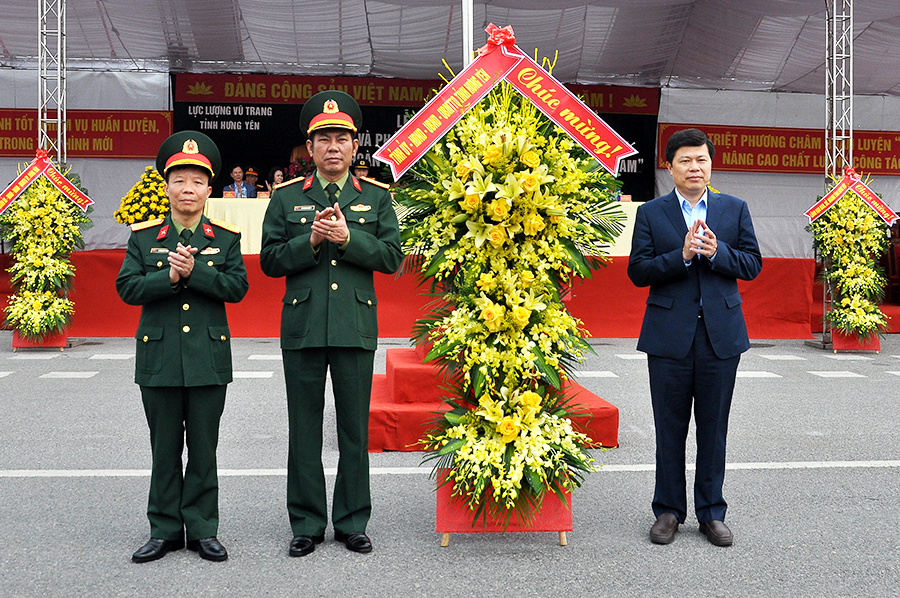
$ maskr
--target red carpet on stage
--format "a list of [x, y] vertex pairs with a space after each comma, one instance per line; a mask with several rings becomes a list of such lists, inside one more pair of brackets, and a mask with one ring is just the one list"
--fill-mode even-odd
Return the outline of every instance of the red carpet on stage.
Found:
[[[762, 273], [751, 283], [739, 283], [744, 302], [743, 307], [751, 337], [756, 339], [777, 338], [812, 338], [811, 317], [822, 296], [813, 294], [814, 260], [765, 258]], [[75, 251], [71, 259], [77, 271], [71, 296], [75, 303], [75, 314], [68, 334], [72, 337], [125, 337], [134, 335], [137, 325], [140, 308], [123, 304], [115, 291], [115, 280], [124, 256], [124, 250]], [[649, 289], [635, 287], [626, 276], [627, 257], [616, 257], [607, 268], [594, 272], [593, 279], [576, 285], [567, 304], [571, 312], [582, 320], [592, 336], [598, 338], [637, 338]], [[281, 301], [284, 291], [284, 280], [268, 278], [261, 272], [258, 255], [244, 255], [250, 283], [249, 293], [241, 303], [228, 305], [229, 323], [234, 337], [275, 337], [279, 335]], [[421, 317], [429, 298], [422, 296], [414, 275], [395, 276], [376, 274], [376, 288], [379, 300], [379, 337], [407, 338], [416, 319]], [[10, 290], [7, 269], [10, 263], [8, 255], [2, 255], [0, 261], [3, 271], [0, 277], [0, 304], [5, 305]]]

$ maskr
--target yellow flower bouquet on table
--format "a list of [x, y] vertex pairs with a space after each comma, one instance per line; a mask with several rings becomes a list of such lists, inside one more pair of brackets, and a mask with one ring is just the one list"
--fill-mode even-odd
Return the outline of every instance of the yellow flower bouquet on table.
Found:
[[165, 193], [165, 182], [161, 176], [152, 166], [148, 166], [138, 181], [121, 200], [120, 208], [114, 214], [117, 221], [128, 225], [146, 221], [165, 216], [170, 211], [169, 200]]
[[877, 305], [883, 294], [886, 280], [876, 263], [888, 244], [884, 223], [870, 206], [853, 191], [849, 191], [825, 214], [809, 225], [814, 237], [814, 245], [820, 252], [825, 266], [824, 273], [825, 283], [833, 286], [833, 299], [831, 308], [825, 316], [832, 326], [846, 334], [855, 334], [865, 341], [887, 328], [887, 318]]
[[[73, 250], [84, 247], [82, 231], [91, 225], [89, 215], [91, 208], [86, 213], [56, 188], [46, 176], [39, 176], [0, 217], [0, 234], [13, 243], [11, 253], [15, 263], [9, 268], [10, 281], [16, 292], [10, 295], [6, 309], [6, 325], [16, 330], [21, 337], [36, 342], [49, 334], [64, 332], [74, 312], [73, 302], [68, 298], [74, 271], [68, 257]], [[66, 177], [78, 187], [80, 180], [77, 175]]]
[[449, 386], [448, 410], [437, 419], [434, 428], [423, 440], [437, 469], [448, 469], [446, 481], [473, 512], [473, 518], [508, 524], [514, 511], [522, 522], [528, 522], [549, 490], [563, 498], [595, 467], [588, 451], [593, 441], [574, 429], [569, 417], [579, 414], [564, 392], [569, 370], [592, 351], [583, 324], [563, 307], [560, 289], [567, 287], [572, 277], [590, 278], [591, 270], [604, 264], [605, 251], [623, 229], [624, 215], [612, 200], [620, 184], [527, 100], [504, 82], [464, 115], [454, 128], [413, 167], [411, 179], [396, 191], [402, 238], [410, 266], [429, 282], [435, 300], [428, 315], [417, 322], [411, 335], [417, 344], [431, 344], [426, 360], [439, 363]]

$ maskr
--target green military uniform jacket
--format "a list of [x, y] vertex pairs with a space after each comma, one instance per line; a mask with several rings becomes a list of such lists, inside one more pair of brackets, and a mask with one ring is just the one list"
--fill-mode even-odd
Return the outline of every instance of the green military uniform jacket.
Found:
[[168, 252], [175, 250], [179, 237], [169, 215], [163, 219], [135, 226], [129, 239], [125, 258], [116, 282], [117, 290], [124, 303], [143, 306], [137, 331], [135, 383], [146, 386], [192, 386], [223, 385], [232, 381], [231, 340], [224, 302], [240, 302], [248, 291], [248, 279], [240, 248], [240, 231], [235, 227], [203, 216], [189, 244], [197, 248], [192, 275], [186, 283], [181, 281], [173, 287], [169, 280]]
[[310, 243], [311, 226], [316, 212], [332, 206], [315, 174], [275, 188], [264, 219], [260, 261], [263, 272], [270, 277], [287, 277], [281, 324], [281, 349], [292, 350], [320, 347], [352, 347], [375, 351], [377, 344], [377, 301], [374, 289], [373, 272], [395, 273], [403, 260], [397, 217], [393, 209], [389, 191], [384, 187], [350, 176], [339, 194], [338, 203], [350, 230], [349, 242], [343, 250], [326, 240], [315, 251]]

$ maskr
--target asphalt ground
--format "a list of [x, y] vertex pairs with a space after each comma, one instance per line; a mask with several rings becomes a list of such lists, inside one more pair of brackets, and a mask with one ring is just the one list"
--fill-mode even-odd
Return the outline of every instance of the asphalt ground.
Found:
[[[434, 483], [420, 453], [371, 454], [373, 516], [368, 529], [376, 550], [367, 556], [350, 553], [327, 532], [326, 541], [308, 558], [287, 557], [291, 535], [285, 507], [287, 420], [278, 339], [235, 339], [233, 346], [236, 380], [229, 388], [218, 451], [220, 475], [220, 539], [229, 551], [229, 561], [213, 564], [184, 549], [149, 564], [132, 564], [130, 554], [147, 540], [149, 528], [145, 514], [150, 462], [149, 440], [138, 388], [133, 382], [133, 339], [111, 338], [72, 339], [74, 346], [63, 351], [11, 350], [11, 333], [2, 331], [0, 343], [0, 596], [437, 596], [900, 596], [900, 458], [897, 438], [900, 371], [900, 334], [883, 337], [881, 353], [834, 353], [800, 340], [755, 341], [741, 361], [731, 416], [725, 494], [730, 506], [727, 521], [736, 536], [733, 547], [710, 546], [691, 515], [670, 546], [651, 545], [654, 443], [646, 365], [633, 339], [594, 339], [595, 355], [584, 364], [578, 381], [620, 408], [620, 448], [593, 453], [602, 469], [573, 494], [574, 529], [563, 548], [554, 533], [454, 534], [444, 549], [435, 530]], [[332, 408], [327, 408], [324, 465], [333, 469], [338, 461]], [[384, 372], [384, 350], [408, 345], [404, 339], [382, 339], [375, 370]]]

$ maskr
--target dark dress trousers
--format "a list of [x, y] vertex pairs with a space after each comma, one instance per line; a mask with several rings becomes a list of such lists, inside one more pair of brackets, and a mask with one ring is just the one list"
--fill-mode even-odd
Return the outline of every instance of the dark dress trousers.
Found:
[[[167, 254], [175, 248], [180, 239], [169, 216], [149, 226], [136, 225], [129, 239], [125, 258], [116, 282], [117, 290], [124, 303], [142, 306], [136, 337], [135, 381], [140, 387], [151, 438], [152, 468], [148, 507], [151, 537], [176, 541], [186, 534], [189, 541], [218, 535], [218, 490], [216, 457], [219, 423], [224, 407], [226, 386], [232, 379], [230, 335], [224, 302], [239, 302], [248, 291], [247, 275], [240, 249], [240, 234], [232, 226], [203, 218], [190, 240], [190, 245], [198, 248], [191, 277], [187, 283], [170, 284]], [[186, 438], [189, 459], [182, 473], [182, 454]]]
[[685, 446], [693, 406], [697, 430], [697, 466], [694, 489], [695, 509], [699, 521], [724, 520], [727, 505], [722, 495], [724, 476], [728, 418], [740, 354], [750, 347], [736, 280], [753, 280], [761, 270], [762, 260], [747, 204], [734, 196], [708, 192], [706, 223], [716, 236], [718, 249], [713, 261], [698, 255], [686, 267], [681, 254], [688, 229], [675, 191], [638, 207], [628, 268], [629, 279], [638, 287], [650, 287], [637, 349], [647, 353], [656, 435], [656, 487], [653, 502], [655, 516], [671, 511], [683, 523], [686, 515]]
[[293, 535], [323, 535], [327, 522], [325, 477], [321, 460], [322, 432], [326, 369], [330, 369], [335, 401], [340, 456], [332, 510], [333, 529], [344, 533], [365, 532], [371, 511], [368, 463], [368, 422], [374, 354], [377, 344], [377, 303], [372, 272], [394, 273], [402, 262], [398, 222], [387, 188], [350, 176], [337, 199], [350, 231], [349, 242], [344, 249], [324, 240], [315, 251], [309, 241], [315, 212], [333, 206], [315, 175], [278, 186], [274, 191], [265, 216], [260, 261], [263, 272], [271, 277], [286, 277], [280, 332], [288, 404], [289, 434], [287, 504]]

